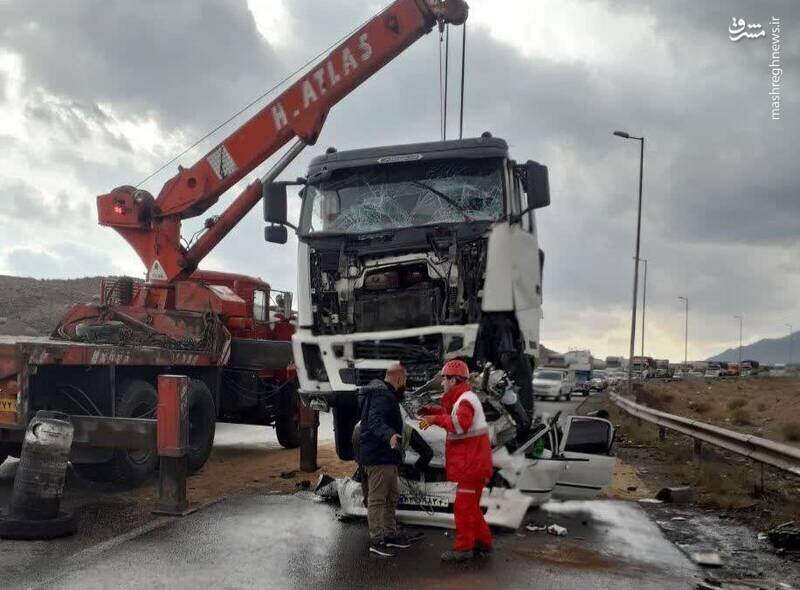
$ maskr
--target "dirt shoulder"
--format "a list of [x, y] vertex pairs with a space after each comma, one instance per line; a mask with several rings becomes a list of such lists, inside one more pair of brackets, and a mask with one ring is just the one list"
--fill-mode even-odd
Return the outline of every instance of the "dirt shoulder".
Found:
[[754, 377], [737, 379], [706, 379], [648, 382], [637, 396], [638, 402], [653, 408], [731, 429], [800, 447], [800, 377]]
[[[674, 486], [691, 486], [694, 491], [694, 504], [702, 508], [712, 509], [743, 522], [755, 531], [764, 530], [776, 524], [792, 520], [800, 521], [800, 479], [704, 444], [702, 461], [698, 462], [694, 459], [692, 438], [669, 432], [663, 441], [659, 440], [657, 426], [633, 418], [621, 410], [604, 395], [594, 398], [582, 408], [582, 413], [604, 408], [609, 414], [609, 418], [617, 429], [615, 448], [619, 460], [618, 468], [608, 492], [609, 496], [624, 499], [652, 498], [660, 488]], [[657, 392], [648, 394], [674, 398], [660, 407], [667, 411], [679, 414], [680, 400], [693, 401], [691, 391], [685, 384], [680, 384], [684, 397], [659, 384]], [[721, 414], [725, 398], [714, 397], [714, 407], [720, 410], [718, 423], [725, 425], [725, 416]]]

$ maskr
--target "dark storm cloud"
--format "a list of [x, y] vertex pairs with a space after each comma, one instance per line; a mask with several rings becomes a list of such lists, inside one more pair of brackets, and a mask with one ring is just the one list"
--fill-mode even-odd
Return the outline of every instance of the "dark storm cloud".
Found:
[[66, 137], [73, 142], [77, 143], [89, 141], [96, 135], [98, 139], [110, 146], [126, 152], [133, 152], [132, 148], [129, 142], [121, 133], [112, 131], [109, 127], [113, 122], [110, 116], [98, 105], [81, 103], [74, 100], [61, 100], [46, 98], [38, 92], [33, 92], [26, 105], [25, 114], [35, 121], [42, 123], [65, 133]]
[[0, 218], [4, 218], [11, 223], [18, 222], [40, 224], [50, 228], [65, 230], [82, 226], [91, 220], [92, 214], [90, 206], [85, 202], [76, 202], [63, 192], [58, 193], [54, 198], [49, 200], [39, 191], [27, 183], [18, 180], [6, 181], [0, 180]]
[[195, 130], [206, 128], [258, 94], [265, 86], [264, 79], [273, 76], [282, 69], [268, 45], [259, 35], [245, 3], [219, 0], [175, 0], [170, 2], [113, 0], [77, 0], [69, 2], [52, 2], [45, 0], [27, 0], [0, 4], [0, 47], [21, 55], [28, 89], [42, 88], [51, 94], [85, 105], [109, 104], [128, 117], [155, 115], [166, 127], [179, 126]]
[[[587, 310], [615, 313], [630, 305], [639, 144], [611, 136], [615, 128], [646, 136], [642, 255], [650, 260], [647, 309], [673, 314], [678, 294], [690, 294], [699, 313], [718, 316], [750, 309], [771, 313], [799, 308], [794, 301], [797, 249], [796, 219], [800, 218], [800, 168], [795, 164], [800, 111], [800, 8], [795, 2], [640, 2], [613, 0], [609, 5], [615, 16], [643, 15], [652, 20], [653, 51], [643, 45], [641, 55], [615, 55], [608, 62], [524, 57], [517, 46], [493, 38], [477, 20], [469, 24], [464, 135], [476, 136], [486, 129], [507, 139], [517, 160], [535, 159], [549, 166], [554, 203], [537, 216], [542, 245], [546, 251], [544, 340], [559, 329], [558, 323], [585, 330], [575, 341], [616, 325], [613, 317], [593, 320]], [[0, 5], [0, 45], [22, 57], [28, 113], [79, 137], [89, 129], [106, 129], [105, 107], [127, 116], [152, 114], [167, 128], [194, 133], [208, 129], [294, 67], [365, 20], [384, 2], [295, 0], [288, 2], [290, 37], [278, 56], [258, 34], [244, 2], [206, 0], [163, 3], [77, 0], [71, 3], [19, 2]], [[332, 110], [317, 146], [310, 147], [282, 176], [301, 176], [309, 159], [331, 144], [341, 149], [439, 139], [438, 50], [435, 32], [415, 44]], [[294, 288], [295, 256], [291, 246], [264, 245], [259, 207], [212, 254], [217, 265], [258, 275], [283, 288]], [[783, 120], [771, 121], [769, 106], [769, 45], [765, 38], [731, 43], [727, 30], [733, 15], [766, 25], [772, 15], [782, 18]], [[122, 164], [95, 165], [61, 147], [58, 162], [75, 170], [86, 186], [108, 188], [134, 180]], [[459, 101], [450, 102], [449, 137], [454, 136]], [[454, 50], [451, 94], [457, 97], [458, 52]], [[561, 35], [570, 36], [570, 22], [562, 22]], [[147, 187], [156, 192], [166, 177]], [[609, 36], [604, 41], [613, 47], [619, 40]], [[188, 235], [199, 220], [186, 224]], [[216, 211], [231, 199], [225, 196]]]

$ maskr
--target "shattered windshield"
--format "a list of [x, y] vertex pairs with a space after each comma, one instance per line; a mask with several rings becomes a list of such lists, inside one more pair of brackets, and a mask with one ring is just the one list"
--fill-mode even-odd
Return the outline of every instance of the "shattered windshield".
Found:
[[331, 178], [318, 184], [306, 186], [300, 230], [301, 235], [332, 233], [354, 234], [409, 227], [473, 221], [493, 221], [503, 214], [503, 175], [502, 158], [482, 160], [468, 159], [436, 160], [345, 169], [334, 173]]

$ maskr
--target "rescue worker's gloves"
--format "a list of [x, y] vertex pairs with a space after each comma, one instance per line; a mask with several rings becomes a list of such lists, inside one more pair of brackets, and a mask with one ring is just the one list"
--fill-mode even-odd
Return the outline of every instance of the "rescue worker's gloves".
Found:
[[434, 420], [433, 416], [424, 416], [420, 419], [419, 423], [419, 427], [421, 430], [425, 430], [434, 424]]

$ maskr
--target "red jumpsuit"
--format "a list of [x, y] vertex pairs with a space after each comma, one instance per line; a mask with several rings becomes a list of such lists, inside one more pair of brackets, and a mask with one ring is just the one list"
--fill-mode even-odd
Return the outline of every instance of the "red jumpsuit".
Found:
[[478, 403], [476, 418], [475, 398], [467, 382], [452, 387], [442, 398], [441, 406], [426, 407], [424, 412], [433, 416], [433, 423], [445, 429], [447, 433], [445, 460], [447, 479], [457, 483], [454, 513], [456, 532], [454, 551], [470, 551], [476, 548], [491, 548], [493, 537], [480, 509], [480, 498], [485, 484], [493, 475], [491, 445], [482, 409]]

